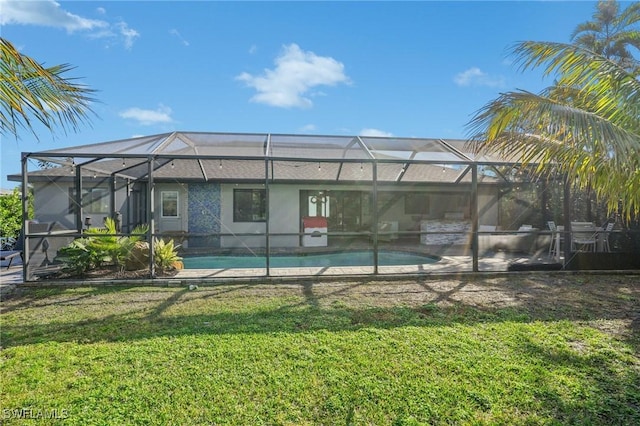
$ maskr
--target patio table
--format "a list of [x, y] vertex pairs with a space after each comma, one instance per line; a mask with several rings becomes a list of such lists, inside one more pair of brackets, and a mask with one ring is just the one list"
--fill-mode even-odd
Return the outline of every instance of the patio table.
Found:
[[[596, 252], [606, 252], [607, 250], [606, 238], [608, 237], [608, 233], [606, 229], [602, 227], [594, 227], [594, 232], [596, 240]], [[555, 235], [552, 237], [556, 239], [555, 247], [557, 248], [555, 251], [554, 258], [559, 260], [560, 256], [560, 244], [562, 240], [564, 231], [564, 225], [560, 225], [556, 227]]]

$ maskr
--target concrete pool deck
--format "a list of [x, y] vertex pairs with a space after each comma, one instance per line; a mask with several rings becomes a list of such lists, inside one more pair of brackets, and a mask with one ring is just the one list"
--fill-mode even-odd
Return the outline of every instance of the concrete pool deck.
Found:
[[[378, 266], [378, 273], [382, 275], [402, 274], [407, 275], [422, 275], [446, 273], [472, 273], [472, 256], [442, 256], [441, 260], [434, 263], [413, 265]], [[314, 267], [270, 268], [270, 276], [276, 277], [315, 276], [338, 276], [361, 275], [371, 275], [375, 272], [372, 266], [331, 266], [329, 267]], [[185, 269], [178, 272], [174, 279], [233, 278], [266, 276], [266, 268], [249, 268], [217, 269]], [[532, 262], [531, 256], [516, 256], [506, 253], [498, 252], [489, 257], [480, 258], [478, 263], [480, 272], [506, 272], [512, 263]], [[540, 264], [549, 259], [539, 259]]]
[[[104, 284], [179, 285], [191, 283], [202, 284], [242, 279], [251, 280], [266, 278], [266, 268], [210, 269], [186, 269], [179, 271], [174, 277], [162, 277], [154, 279], [106, 280], [48, 280], [44, 279], [25, 283], [22, 278], [22, 263], [14, 262], [9, 269], [5, 264], [1, 264], [0, 277], [0, 300], [11, 293], [21, 285], [35, 286], [66, 285], [100, 285]], [[270, 274], [269, 279], [288, 278], [320, 277], [381, 276], [423, 276], [462, 273], [472, 273], [472, 257], [467, 255], [441, 256], [441, 260], [435, 263], [417, 265], [378, 266], [378, 275], [373, 274], [374, 270], [372, 266], [283, 268], [270, 268]], [[551, 260], [543, 255], [529, 255], [498, 252], [481, 257], [478, 262], [479, 272], [506, 272], [511, 264], [518, 263], [547, 263]]]

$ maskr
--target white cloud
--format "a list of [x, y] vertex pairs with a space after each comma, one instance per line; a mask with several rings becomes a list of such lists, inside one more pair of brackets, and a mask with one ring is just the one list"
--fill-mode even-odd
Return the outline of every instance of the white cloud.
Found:
[[0, 10], [2, 10], [0, 17], [0, 25], [15, 24], [46, 26], [65, 29], [70, 33], [82, 30], [93, 30], [108, 27], [108, 22], [84, 18], [66, 11], [60, 8], [60, 4], [52, 0], [42, 1], [22, 1], [0, 0]]
[[128, 24], [122, 21], [121, 21], [117, 23], [116, 22], [115, 27], [124, 40], [124, 44], [126, 49], [131, 49], [132, 46], [135, 39], [141, 35], [134, 29], [128, 27]]
[[306, 133], [313, 132], [317, 130], [317, 126], [313, 124], [308, 124], [303, 126], [298, 130], [302, 133]]
[[478, 86], [499, 87], [503, 87], [505, 84], [504, 77], [500, 76], [491, 76], [481, 70], [477, 67], [473, 67], [457, 74], [454, 78], [454, 82], [459, 86]]
[[152, 110], [135, 107], [130, 108], [119, 113], [119, 116], [126, 119], [131, 119], [137, 121], [141, 125], [151, 125], [161, 123], [170, 123], [174, 120], [171, 117], [172, 109], [164, 105], [160, 105], [156, 110]]
[[170, 34], [174, 36], [185, 46], [189, 46], [190, 44], [187, 40], [183, 38], [179, 31], [176, 29], [171, 29], [169, 32]]
[[280, 107], [298, 107], [307, 108], [313, 106], [309, 97], [315, 95], [309, 91], [318, 86], [334, 86], [340, 83], [349, 84], [349, 79], [344, 72], [344, 65], [330, 57], [317, 56], [315, 53], [302, 51], [298, 45], [292, 44], [284, 47], [283, 51], [275, 60], [276, 69], [265, 69], [263, 75], [255, 76], [245, 72], [235, 78], [256, 89], [257, 94], [252, 97], [250, 101]]
[[360, 131], [359, 135], [362, 136], [367, 136], [386, 137], [390, 137], [394, 136], [392, 133], [377, 129], [373, 128], [365, 128]]
[[[126, 23], [122, 21], [112, 24], [104, 20], [89, 19], [69, 12], [61, 8], [58, 2], [51, 0], [29, 1], [0, 0], [0, 25], [30, 25], [51, 27], [66, 30], [69, 34], [82, 31], [93, 38], [117, 38], [122, 40], [125, 47], [130, 50], [134, 40], [140, 35], [137, 31], [128, 27]], [[101, 15], [106, 15], [106, 9], [99, 7], [95, 11]]]
[[249, 50], [249, 54], [253, 54], [252, 55], [256, 53], [258, 48], [257, 47], [255, 44], [251, 46], [250, 46]]

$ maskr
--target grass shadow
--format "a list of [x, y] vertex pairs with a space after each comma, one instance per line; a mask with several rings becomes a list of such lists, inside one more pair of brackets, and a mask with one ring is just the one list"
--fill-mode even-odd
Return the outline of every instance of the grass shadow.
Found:
[[[154, 337], [204, 333], [211, 334], [293, 332], [320, 330], [334, 331], [412, 326], [421, 327], [508, 321], [520, 322], [569, 320], [574, 321], [622, 320], [626, 336], [638, 350], [640, 285], [631, 280], [612, 279], [607, 285], [566, 278], [543, 279], [479, 278], [475, 277], [448, 280], [358, 281], [334, 283], [302, 281], [298, 284], [238, 284], [203, 287], [193, 292], [185, 288], [93, 287], [70, 289], [36, 289], [2, 304], [3, 325], [1, 332], [3, 347], [52, 341], [59, 342], [73, 341], [88, 342], [133, 340]], [[61, 309], [65, 306], [74, 306], [73, 314], [65, 315]], [[12, 313], [19, 313], [22, 320], [12, 320]]]

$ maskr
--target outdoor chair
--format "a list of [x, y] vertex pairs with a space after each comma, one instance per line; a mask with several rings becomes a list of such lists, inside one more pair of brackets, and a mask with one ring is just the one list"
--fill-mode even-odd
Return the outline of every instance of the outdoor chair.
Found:
[[583, 251], [583, 250], [595, 252], [597, 239], [596, 240], [597, 231], [595, 225], [589, 222], [571, 222], [571, 235], [572, 249], [576, 249], [576, 251]]
[[8, 260], [9, 262], [7, 266], [8, 270], [11, 266], [14, 259], [19, 256], [23, 260], [24, 240], [22, 232], [21, 231], [13, 247], [12, 251], [6, 254], [3, 253], [0, 258], [0, 260]]
[[549, 247], [548, 256], [551, 257], [556, 257], [560, 250], [559, 244], [558, 237], [557, 233], [559, 232], [557, 227], [554, 221], [548, 221], [547, 224], [548, 227], [551, 232], [551, 239]]
[[603, 233], [601, 234], [602, 242], [602, 247], [603, 251], [607, 252], [611, 252], [609, 240], [609, 236], [614, 228], [615, 224], [614, 222], [609, 222], [606, 226]]

